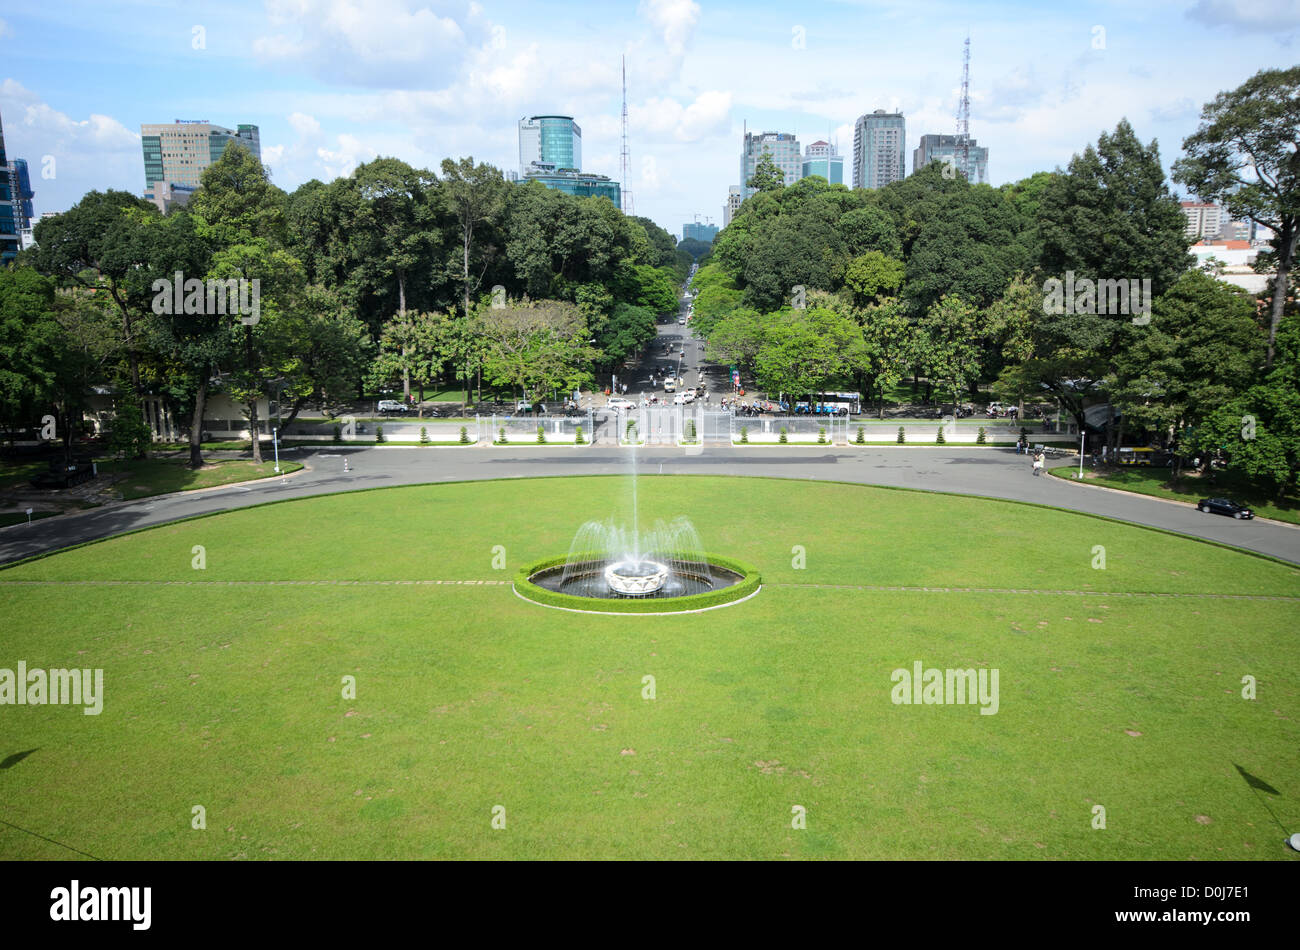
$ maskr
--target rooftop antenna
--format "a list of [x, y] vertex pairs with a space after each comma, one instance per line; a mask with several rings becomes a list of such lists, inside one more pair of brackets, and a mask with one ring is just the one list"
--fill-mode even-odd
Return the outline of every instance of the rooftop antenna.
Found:
[[969, 91], [970, 38], [969, 31], [964, 43], [962, 84], [957, 117], [957, 150], [960, 157], [962, 171], [970, 182], [969, 153], [970, 144], [969, 131], [970, 102]]
[[622, 58], [622, 136], [621, 159], [621, 200], [622, 210], [625, 215], [634, 215], [634, 206], [632, 194], [628, 186], [630, 170], [630, 153], [628, 143], [628, 113], [626, 89], [626, 59], [625, 54]]

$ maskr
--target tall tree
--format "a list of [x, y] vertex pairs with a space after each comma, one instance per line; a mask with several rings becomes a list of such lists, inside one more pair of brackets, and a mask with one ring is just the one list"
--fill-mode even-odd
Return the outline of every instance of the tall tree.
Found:
[[471, 259], [474, 255], [476, 229], [495, 223], [503, 212], [509, 183], [505, 181], [499, 169], [484, 163], [475, 164], [471, 156], [456, 161], [444, 159], [441, 166], [443, 176], [440, 191], [443, 207], [455, 220], [460, 239], [460, 278], [462, 285], [463, 315], [467, 321], [470, 315], [471, 299], [476, 293], [479, 283], [478, 278], [471, 273]]
[[1182, 143], [1186, 155], [1175, 163], [1172, 176], [1204, 201], [1221, 203], [1234, 218], [1246, 218], [1273, 231], [1272, 252], [1274, 275], [1266, 367], [1274, 365], [1275, 339], [1283, 316], [1300, 230], [1300, 66], [1283, 69], [1262, 70], [1235, 90], [1224, 92], [1202, 108], [1200, 127]]
[[1067, 269], [1089, 280], [1150, 279], [1153, 297], [1162, 294], [1192, 262], [1185, 233], [1186, 220], [1179, 203], [1167, 186], [1156, 142], [1144, 146], [1127, 120], [1121, 120], [1113, 133], [1100, 135], [1096, 148], [1090, 145], [1070, 161], [1067, 174], [1052, 177], [1041, 192], [1039, 226], [1042, 243], [1041, 266], [1048, 276], [1064, 279]]
[[746, 181], [746, 187], [753, 189], [761, 193], [776, 191], [785, 186], [785, 178], [783, 173], [776, 165], [770, 151], [764, 150], [755, 165], [755, 173]]

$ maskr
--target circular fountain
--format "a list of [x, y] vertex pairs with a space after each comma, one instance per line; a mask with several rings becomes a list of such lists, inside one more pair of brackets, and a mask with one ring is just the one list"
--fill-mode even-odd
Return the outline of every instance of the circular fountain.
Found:
[[759, 589], [758, 573], [747, 565], [705, 553], [693, 524], [683, 516], [670, 522], [659, 521], [643, 534], [608, 522], [590, 521], [579, 527], [567, 555], [538, 561], [521, 569], [515, 580], [515, 590], [522, 598], [552, 606], [600, 612], [633, 613], [667, 613], [721, 606], [750, 596]]

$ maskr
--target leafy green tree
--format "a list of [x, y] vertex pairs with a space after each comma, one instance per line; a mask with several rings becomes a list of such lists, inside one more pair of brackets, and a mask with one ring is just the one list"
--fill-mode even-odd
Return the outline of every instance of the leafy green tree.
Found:
[[925, 365], [931, 378], [947, 383], [955, 405], [960, 401], [960, 393], [978, 376], [980, 365], [977, 341], [983, 331], [981, 315], [976, 308], [955, 295], [946, 295], [930, 307], [918, 328], [927, 341]]
[[1143, 146], [1127, 120], [1121, 120], [1113, 134], [1102, 133], [1095, 148], [1089, 144], [1083, 154], [1072, 157], [1067, 174], [1054, 176], [1041, 191], [1039, 229], [1042, 241], [1041, 268], [1049, 275], [1064, 279], [1067, 269], [1091, 280], [1150, 279], [1153, 296], [1162, 295], [1191, 264], [1185, 232], [1186, 220], [1179, 203], [1167, 186], [1156, 142]]
[[807, 310], [784, 311], [776, 315], [766, 329], [763, 342], [755, 358], [755, 376], [760, 385], [769, 392], [780, 392], [795, 397], [812, 395], [832, 380], [847, 374], [854, 361], [861, 358], [862, 340], [860, 329], [854, 321], [828, 308], [811, 308]]
[[107, 441], [109, 448], [120, 457], [130, 459], [145, 457], [152, 440], [152, 431], [145, 421], [139, 405], [134, 399], [127, 398], [117, 400], [113, 419], [110, 425]]
[[860, 306], [878, 302], [884, 298], [896, 296], [904, 280], [905, 268], [902, 261], [873, 250], [852, 259], [848, 266], [844, 281], [845, 285], [853, 294], [854, 302]]
[[753, 371], [758, 354], [764, 343], [766, 330], [772, 318], [747, 308], [738, 308], [719, 318], [712, 326], [707, 338], [705, 356], [707, 361], [724, 365], [733, 364], [746, 371]]
[[556, 390], [566, 392], [587, 386], [594, 380], [587, 367], [597, 354], [589, 344], [589, 332], [585, 315], [576, 305], [563, 301], [533, 301], [525, 300], [502, 308], [480, 307], [475, 314], [475, 333], [484, 341], [483, 370], [493, 384], [519, 388], [528, 399], [541, 400]]
[[38, 243], [31, 261], [38, 270], [61, 281], [104, 291], [113, 302], [120, 316], [122, 340], [132, 386], [138, 397], [142, 392], [139, 365], [139, 333], [136, 325], [148, 316], [148, 300], [142, 296], [128, 294], [127, 286], [149, 262], [139, 256], [140, 233], [149, 218], [158, 216], [157, 208], [150, 202], [123, 191], [110, 190], [106, 192], [91, 191], [69, 210], [36, 224], [33, 236]]
[[843, 239], [846, 250], [850, 255], [859, 256], [873, 250], [892, 258], [900, 258], [902, 254], [902, 244], [893, 219], [886, 211], [874, 204], [846, 211], [838, 220], [837, 228]]
[[1202, 452], [1222, 452], [1231, 467], [1268, 486], [1279, 499], [1300, 487], [1300, 318], [1289, 315], [1282, 322], [1275, 340], [1275, 361], [1265, 377], [1242, 394], [1210, 413], [1201, 426], [1194, 431], [1192, 441]]
[[755, 172], [746, 183], [746, 187], [761, 192], [767, 192], [779, 190], [785, 186], [785, 178], [783, 173], [776, 165], [769, 150], [764, 150], [755, 165]]
[[477, 292], [478, 284], [471, 270], [471, 260], [474, 256], [476, 228], [480, 233], [497, 223], [505, 208], [507, 190], [510, 186], [495, 167], [484, 163], [475, 164], [471, 156], [454, 162], [450, 159], [444, 159], [441, 166], [443, 177], [440, 190], [443, 207], [455, 221], [459, 239], [459, 256], [464, 318], [469, 319], [471, 297]]
[[[12, 440], [12, 430], [21, 427], [36, 427], [45, 407], [61, 402], [69, 395], [62, 392], [66, 354], [63, 332], [55, 316], [55, 294], [53, 281], [29, 267], [0, 268], [0, 417]], [[61, 420], [60, 430], [70, 432], [69, 421]]]
[[891, 389], [902, 379], [914, 346], [913, 339], [917, 331], [914, 323], [906, 316], [900, 303], [895, 300], [887, 300], [880, 304], [868, 307], [858, 312], [864, 343], [863, 354], [856, 367], [859, 389], [868, 399], [873, 392], [877, 395], [878, 415], [883, 418], [885, 392]]
[[288, 235], [285, 218], [287, 195], [271, 182], [260, 160], [241, 144], [233, 143], [226, 147], [219, 159], [203, 171], [199, 187], [186, 206], [188, 211], [203, 218], [215, 228], [217, 241], [226, 244], [242, 243], [254, 238], [262, 238], [282, 248], [286, 243]]
[[1112, 403], [1122, 410], [1126, 420], [1171, 435], [1189, 427], [1195, 429], [1208, 414], [1240, 394], [1250, 385], [1264, 356], [1264, 346], [1255, 320], [1253, 303], [1244, 293], [1200, 271], [1189, 271], [1153, 304], [1151, 324], [1127, 330], [1127, 344], [1115, 356], [1115, 378], [1110, 387]]
[[1203, 200], [1222, 204], [1233, 218], [1247, 218], [1273, 231], [1271, 260], [1274, 276], [1266, 365], [1273, 366], [1275, 338], [1283, 316], [1300, 230], [1300, 65], [1286, 69], [1263, 69], [1233, 91], [1221, 93], [1203, 107], [1199, 129], [1183, 141], [1184, 157], [1174, 163], [1173, 177]]

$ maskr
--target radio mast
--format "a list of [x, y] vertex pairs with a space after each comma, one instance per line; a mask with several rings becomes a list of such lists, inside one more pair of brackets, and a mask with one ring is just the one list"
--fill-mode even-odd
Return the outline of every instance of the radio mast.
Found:
[[626, 89], [626, 59], [625, 54], [622, 58], [622, 134], [621, 157], [621, 209], [626, 216], [634, 214], [633, 198], [628, 186], [630, 171], [630, 153], [628, 143], [628, 113]]
[[962, 83], [957, 118], [957, 152], [960, 157], [961, 171], [970, 181], [969, 152], [970, 145], [969, 126], [970, 108], [969, 85], [970, 39], [969, 32], [964, 42]]

